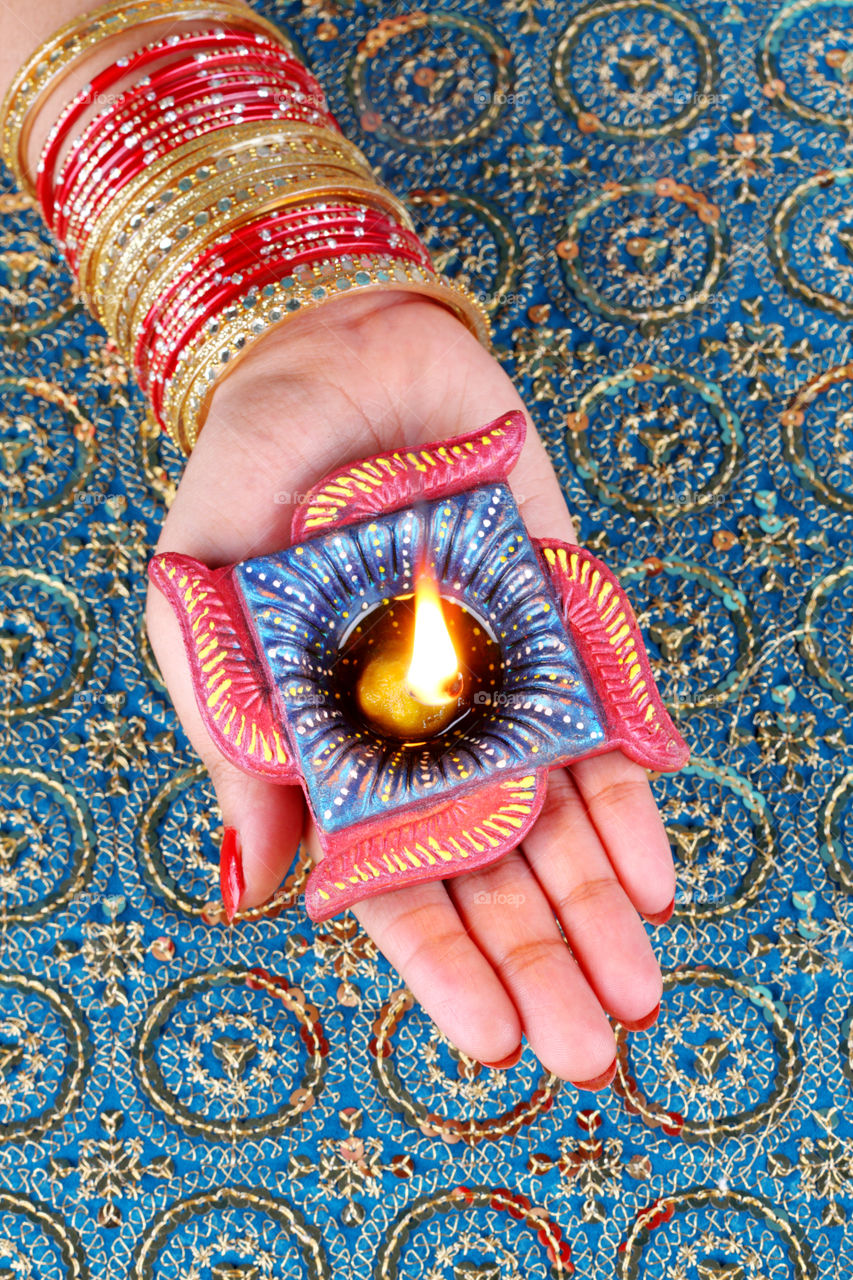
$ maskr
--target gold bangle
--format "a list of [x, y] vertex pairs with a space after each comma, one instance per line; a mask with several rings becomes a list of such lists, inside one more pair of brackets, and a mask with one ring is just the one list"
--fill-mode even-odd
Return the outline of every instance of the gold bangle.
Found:
[[[62, 208], [70, 228], [83, 216], [87, 203], [97, 206], [104, 189], [109, 183], [109, 174], [97, 174], [96, 182], [100, 185], [92, 189], [90, 181], [102, 165], [102, 155], [99, 147], [83, 164], [75, 180], [78, 190], [76, 200]], [[238, 120], [219, 130], [202, 130], [181, 141], [176, 139], [170, 150], [165, 154], [145, 165], [145, 171], [151, 180], [165, 167], [171, 167], [173, 159], [179, 148], [184, 148], [185, 155], [192, 146], [202, 150], [227, 133], [232, 138], [234, 130], [246, 130], [250, 122], [242, 122]], [[289, 139], [296, 139], [301, 132], [306, 131], [326, 138], [330, 131], [307, 121], [288, 120], [271, 120], [263, 126], [265, 130], [279, 124]], [[157, 124], [152, 122], [137, 134], [140, 140], [157, 131]], [[344, 139], [346, 146], [368, 166], [368, 161], [356, 146]], [[66, 242], [72, 245], [77, 244], [73, 235]], [[201, 98], [200, 103], [205, 105], [206, 99]], [[253, 122], [260, 128], [259, 122]], [[295, 142], [287, 144], [296, 146]]]
[[127, 4], [119, 0], [110, 2], [63, 25], [31, 55], [18, 71], [0, 106], [0, 154], [24, 190], [34, 196], [35, 188], [26, 173], [26, 152], [34, 115], [55, 86], [70, 73], [81, 59], [96, 46], [109, 44], [134, 25], [143, 28], [164, 20], [207, 21], [238, 24], [249, 31], [259, 31], [273, 38], [294, 57], [298, 56], [289, 38], [272, 23], [234, 0], [140, 0]]
[[[88, 228], [88, 235], [78, 260], [77, 272], [81, 293], [101, 320], [99, 281], [136, 228], [155, 216], [161, 208], [183, 199], [184, 194], [199, 188], [205, 198], [211, 180], [222, 174], [223, 183], [216, 187], [218, 193], [249, 178], [252, 165], [258, 162], [262, 169], [271, 165], [280, 172], [272, 180], [275, 186], [282, 187], [286, 179], [281, 176], [279, 148], [283, 140], [286, 149], [295, 136], [275, 127], [259, 131], [257, 122], [246, 122], [190, 141], [156, 161], [129, 182], [94, 219], [84, 218], [83, 229]], [[345, 165], [312, 165], [318, 173], [353, 174], [356, 189], [361, 176], [368, 185], [375, 182], [365, 157], [363, 176]], [[413, 228], [410, 216], [397, 201], [401, 217]], [[357, 147], [351, 146], [352, 155], [362, 156]], [[308, 191], [304, 183], [293, 190]]]
[[213, 389], [224, 375], [232, 370], [256, 342], [307, 308], [326, 304], [353, 291], [364, 293], [392, 290], [421, 294], [450, 310], [489, 351], [492, 347], [488, 316], [478, 300], [467, 290], [415, 264], [377, 255], [351, 255], [346, 259], [334, 259], [297, 272], [252, 297], [248, 295], [226, 311], [184, 351], [165, 389], [162, 418], [165, 429], [187, 453], [192, 450], [205, 419]]
[[[172, 348], [179, 338], [182, 330], [193, 321], [199, 304], [193, 289], [193, 282], [188, 282], [183, 287], [180, 294], [172, 300], [173, 311], [167, 328], [159, 328], [151, 335], [150, 350], [157, 356], [162, 350]], [[130, 326], [133, 336], [129, 349], [131, 353], [135, 353], [140, 329], [148, 312], [140, 305], [132, 316]], [[377, 208], [380, 212], [388, 213], [387, 204], [374, 198], [375, 193], [371, 192], [365, 196], [361, 196], [358, 203], [352, 205], [353, 209]], [[336, 191], [325, 191], [324, 197], [351, 200], [351, 192], [349, 188]], [[185, 272], [191, 263], [187, 261], [181, 264], [180, 270]], [[300, 202], [314, 205], [317, 198], [313, 191], [310, 202]], [[369, 252], [365, 251], [356, 255], [360, 257]], [[381, 188], [377, 188], [377, 193], [384, 194]], [[132, 354], [127, 359], [134, 358]]]
[[[280, 189], [289, 173], [297, 183], [306, 169], [347, 171], [360, 179], [375, 180], [368, 160], [357, 147], [327, 130], [309, 126], [293, 126], [289, 124], [271, 136], [274, 141], [232, 151], [226, 156], [227, 167], [217, 162], [212, 176], [197, 191], [190, 168], [171, 177], [168, 185], [150, 196], [149, 189], [155, 182], [150, 170], [146, 170], [147, 182], [138, 193], [145, 206], [139, 211], [144, 219], [141, 226], [142, 247], [133, 235], [121, 245], [122, 252], [134, 255], [133, 271], [145, 270], [139, 254], [144, 254], [144, 242], [178, 236], [182, 219], [196, 220], [203, 207], [208, 208], [220, 199], [230, 199], [237, 203], [248, 197], [247, 183], [265, 181]], [[134, 216], [132, 205], [124, 204], [124, 215], [129, 224]], [[217, 143], [217, 132], [207, 134], [211, 150]], [[112, 260], [111, 269], [122, 270], [120, 255]], [[199, 161], [194, 157], [193, 168], [199, 168]]]
[[[296, 203], [304, 203], [306, 194], [320, 199], [318, 194], [335, 188], [352, 194], [358, 185], [346, 170], [329, 169], [311, 170], [301, 175], [278, 175], [283, 187], [277, 194], [269, 194], [269, 180], [261, 178], [256, 185], [237, 193], [227, 209], [205, 208], [198, 217], [204, 216], [204, 223], [193, 228], [186, 235], [173, 238], [165, 231], [161, 242], [147, 254], [142, 250], [135, 252], [129, 267], [123, 262], [123, 275], [109, 273], [109, 290], [99, 287], [104, 324], [122, 350], [133, 347], [132, 331], [146, 314], [157, 297], [188, 264], [227, 231], [236, 231], [259, 216]], [[242, 208], [237, 206], [237, 196], [243, 196]], [[126, 284], [128, 269], [133, 273]], [[304, 181], [290, 181], [301, 176]]]
[[143, 249], [136, 251], [130, 264], [122, 263], [110, 277], [110, 296], [104, 304], [104, 324], [124, 353], [134, 351], [138, 329], [159, 295], [167, 289], [173, 280], [187, 269], [192, 261], [228, 233], [235, 232], [265, 214], [294, 205], [313, 205], [319, 200], [334, 197], [352, 199], [354, 208], [371, 208], [390, 215], [397, 220], [396, 201], [379, 186], [355, 183], [341, 170], [339, 179], [333, 169], [322, 175], [316, 172], [305, 182], [285, 185], [278, 193], [240, 210], [210, 211], [203, 224], [192, 227], [183, 238], [175, 238], [166, 248], [159, 244], [149, 254]]
[[[115, 273], [116, 293], [136, 275], [145, 273], [151, 246], [160, 247], [164, 253], [194, 231], [217, 221], [222, 226], [226, 214], [240, 215], [248, 200], [257, 199], [257, 212], [286, 195], [288, 185], [297, 186], [316, 175], [321, 177], [347, 175], [356, 181], [375, 181], [368, 167], [355, 168], [339, 153], [330, 148], [328, 157], [300, 157], [282, 152], [277, 148], [262, 148], [256, 157], [249, 151], [241, 153], [241, 164], [224, 172], [211, 171], [211, 165], [196, 165], [194, 171], [185, 170], [179, 179], [172, 179], [164, 190], [172, 197], [151, 196], [144, 189], [136, 191], [136, 199], [122, 204], [122, 218], [126, 233], [109, 239], [111, 233], [95, 232], [110, 249], [102, 254], [92, 280], [94, 290], [102, 285], [104, 269]], [[207, 176], [197, 179], [193, 175], [202, 168]]]
[[264, 170], [256, 176], [247, 173], [245, 184], [235, 189], [233, 182], [216, 187], [201, 186], [193, 191], [194, 203], [176, 211], [178, 223], [158, 220], [149, 232], [145, 219], [137, 213], [131, 220], [130, 229], [115, 253], [110, 253], [114, 245], [106, 244], [93, 269], [91, 295], [104, 325], [122, 348], [125, 340], [119, 326], [130, 302], [139, 310], [138, 293], [131, 300], [129, 292], [137, 281], [142, 280], [146, 296], [153, 300], [163, 276], [179, 271], [183, 263], [230, 227], [236, 228], [265, 212], [304, 201], [305, 196], [335, 188], [355, 194], [360, 187], [369, 194], [377, 188], [370, 182], [359, 183], [359, 175], [343, 167], [328, 165], [279, 170], [272, 179]]
[[[210, 179], [217, 171], [224, 172], [238, 166], [243, 158], [248, 162], [257, 155], [258, 148], [269, 146], [267, 134], [258, 132], [257, 122], [245, 122], [194, 139], [175, 148], [148, 166], [121, 189], [97, 215], [87, 215], [78, 209], [77, 216], [83, 215], [82, 229], [88, 231], [85, 244], [78, 259], [77, 274], [82, 294], [85, 299], [90, 291], [90, 270], [99, 256], [100, 246], [109, 243], [115, 226], [123, 221], [127, 227], [128, 209], [135, 209], [136, 200], [142, 200], [143, 217], [151, 200], [170, 200], [176, 195], [176, 187], [183, 184], [185, 188]], [[214, 149], [210, 139], [216, 139], [219, 145]]]

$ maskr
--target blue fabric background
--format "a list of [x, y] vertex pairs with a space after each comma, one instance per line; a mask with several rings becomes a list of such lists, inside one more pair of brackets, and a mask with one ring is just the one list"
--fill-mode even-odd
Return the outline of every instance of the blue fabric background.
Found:
[[853, 779], [846, 729], [853, 689], [853, 356], [853, 206], [850, 201], [853, 47], [850, 3], [671, 5], [664, 0], [609, 0], [589, 6], [526, 1], [407, 10], [306, 0], [266, 8], [299, 42], [345, 128], [422, 221], [438, 264], [479, 291], [492, 311], [501, 355], [543, 431], [584, 542], [617, 569], [637, 609], [664, 696], [694, 754], [682, 775], [655, 781], [680, 866], [676, 915], [655, 935], [668, 975], [660, 1020], [650, 1032], [621, 1037], [616, 1086], [593, 1099], [543, 1073], [529, 1051], [506, 1073], [480, 1067], [445, 1043], [350, 916], [313, 928], [299, 902], [308, 867], [298, 858], [278, 899], [279, 915], [223, 928], [215, 878], [219, 823], [209, 785], [178, 727], [143, 634], [145, 564], [181, 469], [176, 452], [141, 425], [145, 408], [101, 332], [86, 316], [30, 202], [0, 178], [0, 734], [0, 1277], [239, 1280], [310, 1276], [547, 1277], [772, 1280], [851, 1273], [851, 811]]

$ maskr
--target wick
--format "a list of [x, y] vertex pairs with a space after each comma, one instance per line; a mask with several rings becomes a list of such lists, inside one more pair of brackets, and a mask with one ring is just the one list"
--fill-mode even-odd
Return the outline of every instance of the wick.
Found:
[[[462, 673], [458, 670], [450, 680], [445, 682], [444, 689], [445, 687], [444, 701], [449, 702], [454, 698], [458, 697], [462, 690], [464, 681]], [[407, 683], [406, 688], [407, 695], [420, 705], [430, 707], [436, 705], [431, 703], [423, 701]]]

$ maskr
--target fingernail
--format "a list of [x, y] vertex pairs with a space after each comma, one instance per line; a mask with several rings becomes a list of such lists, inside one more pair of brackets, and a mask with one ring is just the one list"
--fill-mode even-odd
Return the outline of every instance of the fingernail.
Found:
[[594, 1091], [602, 1089], [606, 1087], [611, 1083], [615, 1076], [617, 1067], [617, 1060], [614, 1056], [614, 1060], [608, 1069], [600, 1075], [589, 1080], [577, 1082], [578, 1081], [571, 1081], [575, 1088], [582, 1090]]
[[241, 850], [238, 831], [234, 828], [225, 826], [220, 853], [220, 889], [227, 920], [231, 924], [239, 908], [240, 901], [245, 890]]
[[660, 1001], [654, 1009], [646, 1016], [634, 1022], [622, 1019], [621, 1024], [624, 1028], [630, 1031], [641, 1031], [650, 1027], [657, 1019], [660, 1009]]
[[520, 1043], [516, 1050], [502, 1060], [495, 1062], [483, 1062], [483, 1065], [495, 1069], [505, 1069], [514, 1066], [519, 1062], [522, 1055], [523, 1047]]
[[644, 915], [644, 919], [652, 925], [660, 925], [665, 923], [673, 916], [675, 900], [674, 897], [670, 904], [662, 911], [658, 913]]

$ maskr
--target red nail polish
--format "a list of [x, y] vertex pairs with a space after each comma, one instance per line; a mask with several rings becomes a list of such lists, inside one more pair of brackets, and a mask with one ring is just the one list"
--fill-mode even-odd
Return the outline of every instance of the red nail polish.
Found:
[[630, 1031], [642, 1031], [649, 1028], [657, 1019], [660, 1009], [660, 1001], [648, 1015], [634, 1022], [622, 1019], [621, 1024], [624, 1028]]
[[515, 1051], [503, 1059], [496, 1062], [484, 1062], [483, 1065], [495, 1069], [504, 1069], [509, 1068], [517, 1064], [522, 1056], [523, 1046], [520, 1044]]
[[675, 901], [674, 897], [670, 904], [662, 911], [658, 913], [644, 915], [644, 919], [652, 925], [661, 925], [667, 922], [673, 916]]
[[571, 1081], [575, 1088], [582, 1090], [595, 1091], [605, 1088], [611, 1083], [615, 1076], [617, 1067], [617, 1060], [614, 1056], [614, 1060], [608, 1069], [600, 1075], [589, 1080], [577, 1082]]
[[237, 913], [245, 888], [242, 861], [242, 854], [238, 831], [234, 828], [225, 826], [220, 855], [220, 889], [227, 919], [230, 925]]

